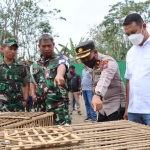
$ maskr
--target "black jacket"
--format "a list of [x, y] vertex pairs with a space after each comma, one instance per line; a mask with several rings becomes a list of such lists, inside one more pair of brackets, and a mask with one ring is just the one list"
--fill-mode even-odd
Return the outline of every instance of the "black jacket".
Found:
[[67, 80], [68, 90], [71, 92], [76, 92], [80, 91], [81, 81], [80, 75], [76, 74], [73, 75], [69, 74], [67, 76]]

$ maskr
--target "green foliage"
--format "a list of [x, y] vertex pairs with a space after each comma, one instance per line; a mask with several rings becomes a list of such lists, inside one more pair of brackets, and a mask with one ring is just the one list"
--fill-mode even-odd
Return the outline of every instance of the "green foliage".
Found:
[[145, 2], [143, 2], [135, 3], [134, 0], [126, 0], [123, 2], [118, 2], [117, 4], [110, 6], [110, 9], [108, 15], [104, 17], [104, 19], [99, 25], [95, 26], [91, 29], [90, 30], [90, 36], [92, 37], [96, 44], [97, 48], [99, 51], [99, 52], [110, 55], [116, 59], [118, 61], [125, 61], [126, 54], [132, 45], [131, 44], [128, 40], [124, 33], [122, 24], [126, 15], [127, 15], [134, 12], [138, 13], [142, 16], [146, 23], [150, 21], [150, 1], [148, 0]]
[[[76, 56], [76, 50], [75, 52], [76, 43], [75, 45], [70, 37], [69, 42], [70, 48], [67, 47], [68, 44], [66, 44], [66, 46], [62, 44], [57, 44], [61, 47], [60, 51], [56, 46], [55, 49], [57, 54], [59, 55], [63, 54], [69, 57], [70, 57], [71, 61], [71, 63], [80, 63], [80, 60], [75, 60]], [[86, 39], [82, 37], [81, 38], [78, 44], [81, 42], [88, 40], [88, 38]]]
[[[18, 40], [19, 46], [19, 52], [18, 57], [31, 60], [35, 60], [40, 54], [37, 45], [37, 41], [39, 36], [44, 33], [53, 33], [53, 29], [51, 25], [49, 20], [55, 19], [59, 19], [61, 17], [57, 17], [57, 14], [61, 12], [59, 9], [53, 9], [49, 11], [46, 11], [40, 7], [40, 5], [46, 3], [47, 5], [51, 4], [49, 0], [1, 0], [0, 3], [0, 25], [1, 33], [0, 37], [1, 37], [0, 41], [8, 36], [12, 36], [16, 38]], [[62, 17], [61, 18], [62, 20], [66, 20]]]

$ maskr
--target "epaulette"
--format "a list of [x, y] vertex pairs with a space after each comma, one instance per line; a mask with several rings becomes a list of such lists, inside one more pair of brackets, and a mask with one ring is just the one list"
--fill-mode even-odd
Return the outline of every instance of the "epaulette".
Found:
[[24, 66], [25, 68], [25, 65], [20, 61], [15, 61], [15, 65], [18, 66]]

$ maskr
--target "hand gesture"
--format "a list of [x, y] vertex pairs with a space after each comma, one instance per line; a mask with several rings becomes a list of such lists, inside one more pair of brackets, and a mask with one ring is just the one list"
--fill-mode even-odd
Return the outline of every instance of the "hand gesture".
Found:
[[65, 80], [63, 76], [57, 75], [56, 76], [54, 80], [54, 86], [59, 85], [57, 86], [64, 85], [65, 84]]
[[94, 111], [98, 111], [102, 109], [103, 105], [101, 100], [100, 97], [101, 96], [95, 95], [94, 94], [92, 101], [91, 106], [92, 104], [92, 109], [93, 107]]

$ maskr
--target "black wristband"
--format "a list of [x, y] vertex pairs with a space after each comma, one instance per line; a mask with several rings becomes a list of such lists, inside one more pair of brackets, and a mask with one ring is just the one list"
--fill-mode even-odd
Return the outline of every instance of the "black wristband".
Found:
[[101, 92], [95, 91], [94, 95], [100, 96], [101, 100], [103, 100], [103, 96], [102, 96]]
[[27, 102], [27, 100], [22, 100], [22, 102]]

